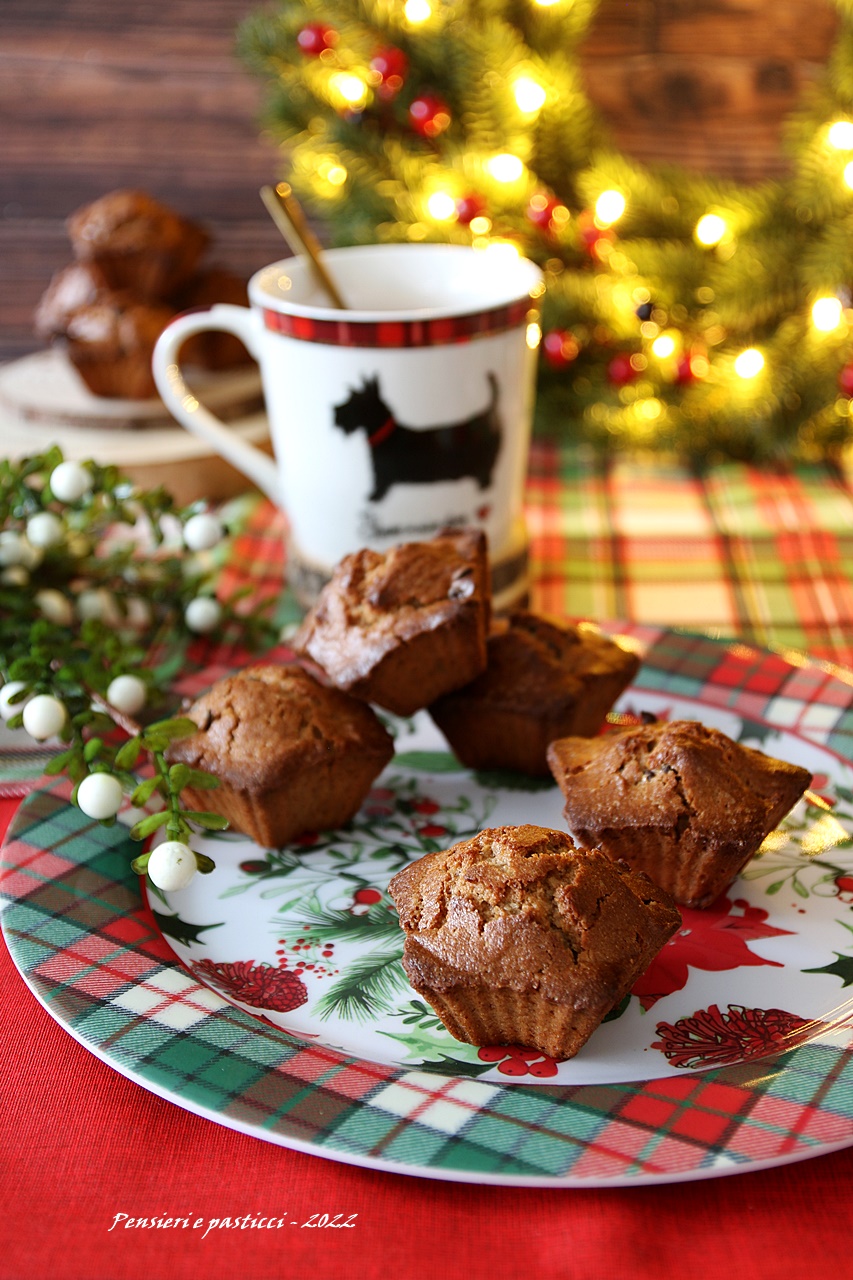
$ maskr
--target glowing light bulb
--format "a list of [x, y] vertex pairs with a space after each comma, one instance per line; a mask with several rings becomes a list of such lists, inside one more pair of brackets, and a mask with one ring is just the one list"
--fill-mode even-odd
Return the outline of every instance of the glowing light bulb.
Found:
[[603, 191], [599, 196], [595, 205], [595, 219], [598, 224], [607, 227], [620, 219], [625, 211], [626, 201], [622, 193], [614, 189]]
[[366, 104], [369, 92], [365, 83], [356, 75], [346, 72], [339, 72], [330, 78], [329, 85], [331, 93], [338, 103], [349, 108], [359, 108]]
[[834, 296], [826, 296], [816, 300], [812, 306], [811, 317], [814, 327], [821, 332], [830, 332], [838, 327], [841, 322], [843, 309], [840, 300]]
[[531, 77], [527, 76], [519, 76], [513, 83], [513, 92], [518, 109], [525, 114], [535, 114], [541, 109], [547, 99], [547, 93], [544, 87]]
[[652, 350], [655, 356], [661, 359], [664, 359], [672, 355], [675, 349], [675, 340], [670, 334], [662, 334], [652, 343]]
[[473, 235], [478, 236], [486, 236], [491, 229], [492, 223], [488, 217], [482, 216], [473, 218], [470, 224], [470, 229]]
[[407, 0], [403, 10], [407, 21], [413, 25], [419, 25], [427, 21], [432, 15], [432, 9], [427, 0]]
[[438, 221], [446, 221], [456, 217], [456, 201], [447, 191], [436, 191], [427, 199], [427, 208], [431, 217]]
[[539, 7], [551, 7], [559, 2], [559, 0], [533, 0]]
[[746, 380], [756, 377], [763, 370], [765, 363], [763, 355], [755, 348], [749, 348], [741, 352], [734, 362], [734, 369], [738, 376]]
[[532, 351], [538, 347], [542, 337], [542, 330], [538, 323], [528, 323], [526, 330], [526, 344]]
[[712, 247], [720, 243], [728, 231], [728, 224], [724, 218], [716, 214], [706, 214], [697, 222], [694, 232], [695, 237], [698, 243], [706, 247]]
[[827, 138], [831, 146], [838, 150], [853, 150], [853, 122], [846, 120], [841, 120], [833, 123], [828, 130]]
[[517, 181], [523, 176], [524, 166], [520, 158], [511, 153], [500, 153], [490, 158], [486, 166], [489, 173], [498, 182], [508, 184]]
[[849, 188], [853, 189], [853, 161], [852, 161], [846, 165], [842, 175], [845, 183]]

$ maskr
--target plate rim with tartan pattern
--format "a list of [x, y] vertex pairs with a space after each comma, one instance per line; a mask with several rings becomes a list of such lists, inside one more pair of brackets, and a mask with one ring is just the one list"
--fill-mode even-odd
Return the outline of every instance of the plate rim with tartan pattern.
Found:
[[[89, 1051], [128, 1078], [197, 1115], [279, 1145], [362, 1167], [456, 1181], [526, 1186], [592, 1187], [678, 1182], [771, 1167], [853, 1145], [853, 1045], [848, 1011], [810, 1036], [790, 1036], [786, 1051], [700, 1072], [622, 1084], [563, 1085], [507, 1083], [377, 1064], [292, 1035], [224, 999], [185, 970], [164, 940], [129, 868], [130, 842], [125, 828], [94, 825], [69, 803], [70, 785], [63, 780], [44, 785], [23, 802], [7, 834], [2, 857], [3, 931], [13, 959], [29, 988], [50, 1015]], [[848, 762], [853, 761], [853, 674], [802, 656], [665, 628], [607, 623], [606, 629], [643, 654], [643, 666], [629, 693], [671, 693], [801, 737]]]

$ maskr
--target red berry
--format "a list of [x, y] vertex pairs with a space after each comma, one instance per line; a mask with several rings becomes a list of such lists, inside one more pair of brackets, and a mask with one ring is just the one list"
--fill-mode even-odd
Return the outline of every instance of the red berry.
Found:
[[260, 860], [248, 860], [239, 864], [240, 868], [244, 873], [251, 874], [265, 874], [270, 868], [269, 862]]
[[608, 380], [615, 386], [624, 386], [638, 377], [638, 371], [631, 362], [631, 357], [626, 354], [619, 354], [610, 361], [607, 372]]
[[440, 98], [425, 94], [414, 99], [409, 108], [409, 116], [413, 129], [422, 136], [429, 138], [435, 138], [450, 126], [451, 116], [447, 106]]
[[311, 56], [318, 56], [325, 50], [334, 46], [337, 42], [338, 36], [334, 28], [322, 23], [309, 23], [298, 32], [297, 42], [301, 51], [305, 54]]
[[553, 368], [563, 368], [570, 364], [578, 357], [580, 346], [572, 333], [566, 330], [552, 330], [543, 337], [543, 356]]
[[838, 888], [839, 892], [853, 892], [853, 877], [846, 875], [841, 875], [836, 878], [834, 882]]
[[838, 376], [838, 385], [843, 394], [848, 396], [853, 397], [853, 364], [847, 364], [840, 372]]
[[374, 55], [369, 64], [370, 70], [378, 76], [380, 81], [379, 94], [384, 98], [389, 99], [394, 97], [403, 86], [408, 66], [408, 61], [405, 54], [398, 48], [390, 46], [378, 50]]
[[498, 1066], [498, 1070], [503, 1074], [511, 1076], [519, 1076], [527, 1074], [528, 1070], [527, 1062], [519, 1058], [508, 1058]]
[[412, 803], [412, 809], [419, 814], [430, 815], [434, 814], [439, 811], [440, 807], [438, 803], [427, 798], [422, 798]]
[[481, 1061], [488, 1062], [499, 1062], [506, 1058], [509, 1052], [507, 1046], [486, 1046], [478, 1049], [478, 1057]]
[[382, 896], [380, 891], [373, 888], [362, 888], [355, 891], [353, 902], [362, 905], [372, 905], [379, 902]]
[[457, 219], [460, 224], [469, 225], [477, 217], [481, 216], [486, 208], [486, 201], [482, 196], [476, 193], [471, 193], [456, 200]]
[[542, 1061], [535, 1063], [529, 1067], [529, 1073], [538, 1078], [546, 1078], [555, 1076], [558, 1070], [557, 1063], [549, 1057], [545, 1057]]
[[419, 829], [419, 834], [426, 837], [431, 838], [439, 837], [447, 834], [447, 829], [441, 825], [433, 824], [427, 824]]

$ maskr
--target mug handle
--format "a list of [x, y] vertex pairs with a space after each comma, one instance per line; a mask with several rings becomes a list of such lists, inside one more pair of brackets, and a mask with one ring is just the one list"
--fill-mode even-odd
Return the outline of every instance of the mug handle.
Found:
[[164, 329], [155, 346], [152, 358], [153, 376], [163, 402], [181, 425], [213, 447], [215, 451], [254, 482], [276, 505], [280, 505], [281, 495], [277, 467], [273, 459], [238, 436], [200, 403], [185, 381], [178, 362], [178, 352], [184, 341], [192, 335], [211, 330], [225, 330], [242, 341], [254, 359], [258, 360], [259, 321], [256, 313], [248, 308], [229, 304], [216, 304], [208, 310], [188, 313], [177, 317]]

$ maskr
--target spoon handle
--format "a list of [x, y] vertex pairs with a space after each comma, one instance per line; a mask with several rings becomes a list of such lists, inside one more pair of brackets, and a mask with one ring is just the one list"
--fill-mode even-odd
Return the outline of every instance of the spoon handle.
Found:
[[322, 247], [310, 228], [301, 207], [293, 195], [289, 184], [282, 182], [275, 187], [265, 186], [261, 188], [260, 195], [274, 222], [294, 253], [308, 258], [317, 279], [331, 299], [335, 307], [346, 311], [347, 305], [324, 263]]

